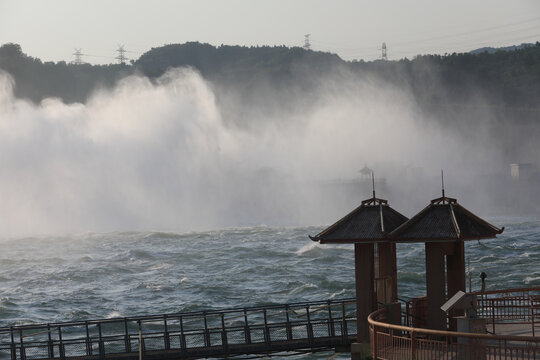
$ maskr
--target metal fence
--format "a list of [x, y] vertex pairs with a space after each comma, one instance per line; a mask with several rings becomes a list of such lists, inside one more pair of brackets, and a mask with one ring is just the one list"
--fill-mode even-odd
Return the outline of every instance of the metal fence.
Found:
[[50, 324], [28, 325], [0, 328], [0, 359], [22, 360], [31, 359], [65, 359], [79, 357], [87, 357], [114, 359], [116, 355], [121, 359], [155, 358], [163, 359], [170, 358], [218, 356], [279, 351], [312, 348], [329, 348], [350, 343], [356, 334], [356, 311], [354, 299], [335, 300], [221, 310], [96, 320]]
[[[530, 324], [534, 328], [533, 320], [540, 321], [539, 311], [533, 300], [540, 296], [540, 287], [532, 287], [530, 288], [509, 289], [501, 290], [493, 290], [482, 292], [475, 292], [478, 306], [477, 311], [478, 316], [487, 320], [487, 323], [491, 325], [490, 330], [495, 333], [497, 324], [506, 324], [511, 323], [520, 324]], [[426, 327], [427, 305], [427, 298], [424, 296], [405, 302], [403, 318], [403, 325], [413, 327]]]
[[[414, 360], [423, 359], [461, 359], [465, 360], [486, 359], [540, 359], [540, 338], [533, 336], [517, 336], [454, 332], [450, 331], [441, 331], [415, 327], [387, 324], [387, 309], [383, 308], [371, 314], [368, 319], [370, 330], [370, 340], [373, 359], [389, 360], [394, 359]], [[495, 324], [523, 324], [523, 326], [534, 325], [531, 299], [535, 298], [540, 288], [529, 288], [527, 289], [515, 289], [477, 293], [479, 304], [478, 312], [480, 316], [486, 318], [495, 333]], [[420, 320], [406, 314], [405, 324], [411, 324]]]

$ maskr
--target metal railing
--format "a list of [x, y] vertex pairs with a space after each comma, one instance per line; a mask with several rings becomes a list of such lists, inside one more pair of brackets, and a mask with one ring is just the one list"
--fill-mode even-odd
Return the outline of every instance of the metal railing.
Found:
[[264, 353], [302, 349], [331, 348], [336, 346], [349, 344], [356, 334], [356, 311], [354, 299], [335, 300], [219, 310], [95, 320], [49, 324], [15, 326], [0, 328], [0, 359], [22, 360], [31, 359], [66, 359], [80, 357], [102, 359], [141, 359], [192, 358], [213, 356], [217, 357], [253, 353]]
[[[373, 359], [389, 360], [394, 359], [522, 359], [540, 359], [540, 337], [526, 336], [497, 335], [474, 333], [465, 333], [450, 331], [441, 331], [415, 327], [396, 325], [387, 323], [387, 309], [383, 308], [371, 314], [368, 319], [370, 330], [370, 340]], [[531, 299], [539, 292], [540, 288], [529, 288], [485, 292], [476, 294], [482, 297], [483, 302], [479, 302], [479, 314], [487, 319], [492, 325], [505, 323], [520, 324], [532, 324], [531, 309]], [[412, 318], [405, 316], [405, 324], [412, 323]]]
[[532, 288], [499, 290], [480, 292], [476, 293], [478, 301], [478, 313], [479, 317], [485, 318], [492, 327], [492, 332], [495, 333], [497, 324], [517, 323], [526, 324], [531, 324], [533, 328], [533, 305], [532, 300], [535, 296], [540, 295], [540, 287], [534, 287]]
[[[490, 330], [495, 333], [497, 324], [519, 323], [524, 324], [532, 324], [534, 307], [532, 301], [533, 298], [540, 295], [540, 287], [533, 287], [529, 288], [524, 288], [497, 290], [493, 290], [482, 292], [476, 292], [478, 308], [477, 309], [478, 317], [484, 318], [491, 325]], [[406, 326], [413, 327], [426, 327], [427, 298], [423, 296], [404, 302], [404, 314], [402, 323]]]

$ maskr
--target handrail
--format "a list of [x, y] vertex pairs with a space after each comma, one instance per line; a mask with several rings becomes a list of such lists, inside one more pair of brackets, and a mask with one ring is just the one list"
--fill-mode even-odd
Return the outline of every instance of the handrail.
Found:
[[226, 357], [232, 354], [264, 354], [282, 351], [295, 351], [299, 349], [323, 349], [350, 344], [357, 333], [350, 326], [356, 323], [356, 312], [352, 310], [356, 303], [354, 299], [341, 299], [262, 306], [171, 314], [119, 318], [59, 323], [17, 325], [0, 331], [0, 358], [15, 360], [39, 360], [57, 358], [62, 359], [83, 356], [97, 356], [101, 359], [120, 360], [139, 352], [143, 355], [148, 351], [154, 356], [162, 352], [172, 352], [191, 358]]
[[473, 292], [470, 294], [479, 295], [488, 295], [495, 294], [508, 293], [517, 292], [536, 291], [540, 291], [540, 287], [532, 287], [530, 288], [516, 288], [497, 290], [493, 290], [479, 291]]
[[437, 330], [421, 328], [416, 328], [381, 322], [373, 319], [374, 317], [379, 315], [388, 311], [387, 308], [383, 308], [371, 313], [368, 317], [368, 323], [372, 326], [376, 326], [382, 328], [391, 329], [401, 331], [413, 332], [417, 334], [422, 334], [438, 336], [458, 337], [473, 338], [500, 340], [507, 340], [536, 342], [540, 342], [540, 337], [507, 335], [496, 335], [476, 333], [469, 333]]
[[283, 304], [273, 304], [265, 306], [263, 305], [259, 306], [213, 310], [205, 310], [186, 312], [169, 313], [152, 315], [146, 315], [130, 317], [124, 317], [106, 318], [81, 321], [72, 321], [42, 324], [29, 324], [15, 325], [7, 327], [0, 327], [0, 332], [9, 332], [15, 330], [26, 330], [47, 328], [47, 326], [54, 327], [81, 326], [109, 323], [115, 323], [120, 321], [124, 322], [149, 321], [161, 321], [165, 318], [177, 318], [181, 315], [183, 319], [203, 316], [208, 318], [214, 316], [219, 317], [221, 314], [241, 312], [243, 317], [244, 310], [251, 313], [261, 312], [267, 310], [281, 309], [288, 305], [288, 311], [298, 315], [300, 314], [290, 308], [301, 307], [305, 309], [306, 306], [318, 306], [320, 307], [310, 312], [313, 313], [321, 310], [320, 306], [336, 305], [344, 303], [347, 304], [355, 304], [355, 298], [344, 298], [346, 299], [323, 300], [310, 302], [308, 301]]

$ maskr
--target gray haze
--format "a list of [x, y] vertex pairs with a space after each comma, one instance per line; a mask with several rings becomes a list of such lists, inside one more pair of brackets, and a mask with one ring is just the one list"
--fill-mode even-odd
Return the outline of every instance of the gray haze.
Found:
[[135, 59], [154, 46], [191, 41], [207, 42], [214, 45], [272, 45], [303, 46], [304, 34], [311, 34], [312, 49], [336, 53], [346, 60], [359, 59], [372, 60], [381, 57], [381, 43], [387, 42], [389, 59], [410, 58], [418, 54], [463, 52], [486, 46], [504, 46], [537, 41], [540, 35], [540, 2], [533, 0], [432, 1], [428, 0], [382, 2], [362, 0], [339, 0], [335, 1], [307, 0], [286, 1], [282, 0], [228, 0], [162, 0], [158, 2], [117, 0], [113, 1], [97, 0], [92, 1], [72, 0], [0, 0], [0, 44], [11, 42], [20, 44], [27, 53], [45, 60], [72, 60], [75, 47], [82, 49], [84, 61], [92, 63], [114, 63], [118, 45], [125, 44], [130, 59]]
[[[375, 79], [353, 78], [351, 74], [335, 74], [322, 78], [316, 103], [268, 114], [251, 112], [255, 127], [240, 126], [234, 117], [246, 116], [233, 100], [235, 88], [223, 89], [208, 82], [192, 69], [172, 69], [154, 83], [141, 76], [127, 77], [110, 90], [96, 92], [86, 104], [65, 104], [57, 99], [46, 99], [39, 106], [13, 97], [13, 81], [3, 72], [0, 82], [0, 172], [2, 235], [135, 230], [186, 231], [261, 224], [276, 226], [328, 224], [338, 219], [371, 195], [370, 181], [362, 181], [359, 171], [366, 164], [376, 171], [378, 196], [389, 199], [395, 208], [410, 217], [440, 193], [440, 169], [445, 168], [447, 195], [457, 197], [464, 206], [492, 214], [495, 204], [504, 210], [507, 204], [489, 201], [505, 191], [495, 179], [505, 179], [509, 169], [502, 148], [491, 141], [488, 134], [476, 133], [471, 137], [448, 131], [422, 114], [406, 92], [380, 83]], [[254, 95], [271, 103], [276, 94], [262, 91]], [[477, 110], [478, 121], [493, 114]], [[305, 102], [304, 94], [291, 95], [299, 102]]]

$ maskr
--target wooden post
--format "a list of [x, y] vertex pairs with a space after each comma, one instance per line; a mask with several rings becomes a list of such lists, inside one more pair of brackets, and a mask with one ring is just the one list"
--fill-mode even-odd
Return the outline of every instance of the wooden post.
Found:
[[460, 291], [466, 292], [466, 277], [465, 266], [464, 245], [464, 241], [458, 241], [453, 244], [453, 253], [447, 255], [447, 265], [448, 287], [448, 297], [453, 296], [456, 292]]
[[356, 301], [357, 323], [357, 341], [361, 343], [369, 343], [369, 328], [367, 319], [370, 313], [376, 309], [375, 303], [374, 280], [374, 246], [372, 243], [366, 244], [361, 244], [355, 243], [355, 264], [356, 286]]
[[396, 250], [395, 243], [378, 243], [379, 269], [379, 277], [381, 280], [377, 288], [377, 300], [382, 303], [387, 304], [396, 301], [398, 295], [397, 292], [397, 280], [396, 257]]
[[429, 242], [425, 244], [426, 268], [427, 305], [427, 324], [428, 328], [438, 330], [446, 330], [446, 318], [445, 314], [440, 308], [446, 300], [445, 287], [444, 249], [444, 244]]
[[413, 329], [410, 334], [411, 340], [411, 359], [416, 359], [416, 352], [417, 344], [416, 337], [416, 333]]
[[[464, 245], [464, 241], [458, 241], [452, 244], [453, 251], [447, 253], [447, 262], [446, 260], [447, 269], [448, 299], [459, 291], [466, 292], [466, 277], [465, 266]], [[457, 324], [455, 319], [451, 318], [450, 321], [450, 331], [457, 331]], [[451, 312], [451, 317], [462, 315]]]

